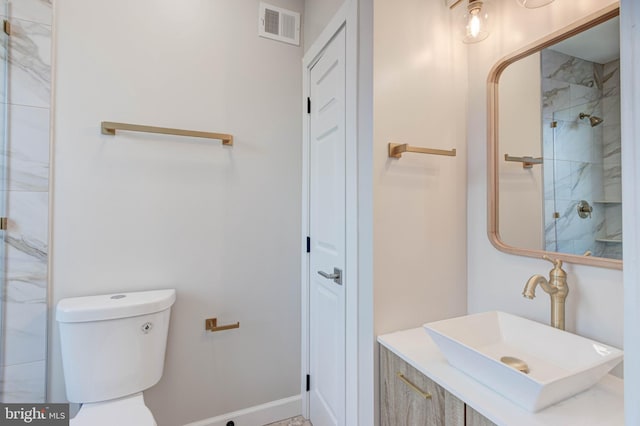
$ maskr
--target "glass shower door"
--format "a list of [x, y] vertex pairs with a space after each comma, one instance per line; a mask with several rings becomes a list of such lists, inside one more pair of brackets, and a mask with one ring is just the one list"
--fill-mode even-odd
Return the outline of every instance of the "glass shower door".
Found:
[[7, 0], [0, 0], [0, 11], [2, 22], [2, 31], [0, 31], [0, 142], [0, 232], [1, 239], [0, 244], [0, 385], [0, 402], [4, 400], [4, 381], [6, 344], [5, 335], [5, 318], [7, 290], [6, 257], [6, 210], [7, 170], [6, 166], [7, 158], [8, 120], [8, 61], [9, 43], [8, 26], [9, 6]]
[[[603, 199], [602, 155], [602, 128], [597, 127], [603, 121], [599, 117], [599, 101], [592, 101], [560, 110], [554, 112], [550, 127], [551, 138], [545, 138], [544, 155], [545, 173], [544, 177], [545, 197], [545, 250], [581, 255], [589, 255], [595, 252], [596, 235], [602, 226], [602, 216], [600, 211], [593, 207], [595, 201]], [[579, 206], [585, 206], [582, 212]]]
[[[48, 245], [49, 161], [50, 64], [51, 2], [38, 2], [37, 13], [21, 1], [0, 0], [0, 218], [8, 218], [8, 230], [0, 230], [0, 356], [0, 403], [24, 402], [35, 403], [46, 400], [47, 335]], [[8, 20], [10, 25], [3, 24]]]

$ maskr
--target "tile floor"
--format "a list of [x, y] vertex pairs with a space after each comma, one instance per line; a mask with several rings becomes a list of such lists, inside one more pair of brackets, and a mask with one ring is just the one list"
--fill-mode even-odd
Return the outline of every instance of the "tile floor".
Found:
[[265, 425], [266, 426], [312, 426], [312, 423], [308, 420], [301, 416], [299, 416], [292, 418], [283, 420]]

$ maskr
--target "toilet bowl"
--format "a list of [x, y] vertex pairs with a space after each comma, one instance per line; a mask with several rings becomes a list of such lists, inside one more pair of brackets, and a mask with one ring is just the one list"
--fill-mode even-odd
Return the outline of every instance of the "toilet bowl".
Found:
[[143, 391], [155, 385], [162, 377], [171, 307], [175, 300], [175, 289], [101, 295], [63, 299], [58, 302], [56, 316], [60, 331], [61, 348], [66, 391], [69, 401], [82, 404], [80, 411], [69, 423], [74, 426], [157, 426], [153, 416], [144, 403]]
[[138, 426], [158, 426], [151, 412], [146, 406], [144, 402], [143, 394], [141, 392], [131, 396], [109, 401], [83, 404], [80, 410], [74, 418], [70, 420], [70, 426], [121, 426], [125, 425]]

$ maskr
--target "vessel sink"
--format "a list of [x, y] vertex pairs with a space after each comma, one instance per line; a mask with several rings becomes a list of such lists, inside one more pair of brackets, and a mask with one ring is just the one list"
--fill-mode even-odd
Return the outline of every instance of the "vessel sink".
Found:
[[[425, 328], [450, 364], [528, 411], [535, 412], [587, 389], [595, 384], [623, 359], [623, 352], [616, 348], [523, 318], [502, 312], [493, 311], [424, 324]], [[514, 359], [525, 363], [521, 365], [506, 363]]]

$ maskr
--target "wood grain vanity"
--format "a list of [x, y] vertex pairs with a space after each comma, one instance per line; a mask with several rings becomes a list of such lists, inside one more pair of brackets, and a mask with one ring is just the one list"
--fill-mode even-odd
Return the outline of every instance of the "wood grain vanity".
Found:
[[600, 426], [624, 426], [623, 403], [623, 380], [609, 375], [591, 389], [536, 413], [529, 412], [449, 365], [424, 329], [420, 327], [379, 336], [380, 386], [380, 425], [385, 426]]
[[389, 350], [380, 345], [380, 390], [381, 412], [381, 426], [441, 425], [448, 426], [491, 426], [496, 425], [470, 407]]

